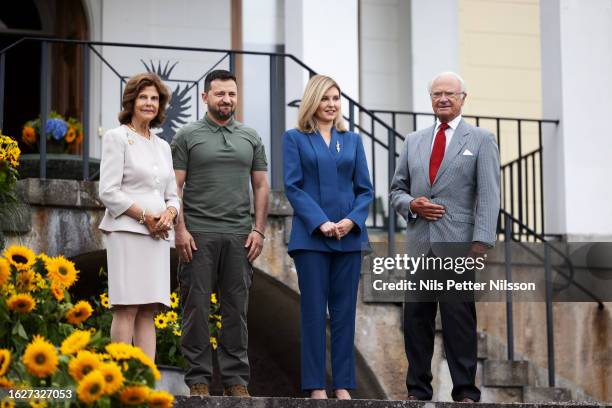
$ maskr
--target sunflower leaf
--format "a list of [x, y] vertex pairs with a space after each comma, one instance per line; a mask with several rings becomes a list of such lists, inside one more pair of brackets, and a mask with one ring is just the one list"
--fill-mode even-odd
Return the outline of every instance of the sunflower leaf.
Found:
[[28, 338], [27, 334], [21, 322], [19, 321], [18, 320], [13, 328], [12, 334], [16, 334], [23, 338], [27, 340]]

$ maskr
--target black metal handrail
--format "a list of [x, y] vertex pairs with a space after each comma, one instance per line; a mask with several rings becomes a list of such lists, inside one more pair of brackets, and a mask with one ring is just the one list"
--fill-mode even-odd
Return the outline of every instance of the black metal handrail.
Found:
[[[563, 252], [556, 248], [542, 235], [530, 229], [505, 210], [500, 210], [500, 218], [503, 224], [500, 228], [504, 235], [506, 280], [512, 283], [512, 242], [517, 243], [527, 249], [534, 256], [544, 263], [546, 289], [545, 294], [546, 316], [547, 359], [548, 369], [548, 382], [550, 387], [555, 387], [554, 328], [552, 274], [553, 269], [561, 276], [567, 280], [566, 286], [574, 286], [587, 295], [597, 303], [600, 310], [604, 308], [603, 300], [581, 284], [573, 280], [574, 272], [573, 263]], [[510, 361], [514, 360], [514, 335], [512, 291], [506, 291], [506, 315], [507, 357]], [[542, 257], [527, 248], [514, 231], [515, 224], [540, 243], [544, 244], [544, 256]], [[569, 270], [569, 275], [562, 270], [551, 265], [551, 251], [556, 253], [565, 263]]]
[[[510, 214], [517, 214], [521, 224], [517, 224], [518, 230], [518, 235], [527, 240], [537, 240], [533, 234], [527, 234], [523, 236], [526, 227], [531, 226], [533, 230], [539, 227], [540, 233], [544, 234], [544, 212], [542, 202], [539, 206], [540, 211], [537, 211], [538, 207], [536, 186], [538, 177], [541, 183], [541, 173], [535, 163], [542, 163], [542, 146], [502, 165], [500, 170], [501, 176], [501, 198], [502, 208], [507, 209]], [[518, 185], [517, 192], [523, 192], [515, 198], [515, 180]], [[531, 220], [529, 211], [530, 205], [533, 210], [533, 216]], [[532, 180], [529, 179], [529, 170], [531, 170]]]

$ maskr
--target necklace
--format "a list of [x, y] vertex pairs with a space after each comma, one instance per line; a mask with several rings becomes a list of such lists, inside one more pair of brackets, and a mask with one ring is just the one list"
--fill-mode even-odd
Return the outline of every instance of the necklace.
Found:
[[126, 125], [129, 129], [138, 134], [150, 140], [150, 130], [148, 130], [148, 135], [141, 134], [133, 125], [131, 122], [130, 123]]

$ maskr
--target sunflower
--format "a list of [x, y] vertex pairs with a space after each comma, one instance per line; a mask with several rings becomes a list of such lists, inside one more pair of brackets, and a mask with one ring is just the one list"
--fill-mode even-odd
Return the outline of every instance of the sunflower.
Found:
[[30, 292], [36, 288], [36, 273], [31, 269], [26, 269], [28, 270], [23, 270], [17, 273], [16, 278], [16, 288], [18, 292]]
[[140, 405], [144, 403], [147, 399], [149, 392], [150, 391], [148, 387], [141, 385], [135, 385], [126, 387], [121, 391], [120, 396], [120, 400], [122, 404], [129, 405]]
[[9, 282], [0, 288], [0, 298], [5, 297], [3, 298], [8, 298], [13, 295], [16, 294], [15, 287], [13, 283]]
[[43, 378], [52, 374], [57, 370], [58, 362], [58, 356], [55, 347], [48, 341], [39, 335], [35, 335], [31, 343], [27, 346], [23, 355], [22, 360], [28, 372], [33, 375], [39, 378]]
[[44, 289], [47, 287], [47, 283], [40, 273], [35, 273], [35, 281], [37, 288]]
[[182, 333], [183, 332], [179, 329], [173, 329], [173, 334], [176, 336], [180, 337]]
[[216, 293], [212, 293], [210, 299], [211, 303], [213, 304], [217, 304], [218, 302], [217, 298]]
[[51, 258], [46, 263], [48, 275], [52, 282], [60, 284], [65, 288], [70, 288], [78, 278], [78, 272], [75, 267], [74, 263], [61, 256]]
[[62, 343], [60, 349], [61, 353], [65, 355], [72, 355], [85, 348], [89, 342], [91, 338], [91, 333], [88, 331], [80, 330], [76, 330], [65, 339]]
[[11, 265], [15, 266], [18, 270], [22, 270], [31, 268], [34, 264], [36, 260], [36, 256], [33, 251], [28, 248], [23, 246], [13, 245], [4, 251], [4, 256], [8, 261]]
[[46, 266], [49, 261], [50, 262], [52, 258], [50, 257], [44, 253], [40, 253], [38, 256], [38, 259], [41, 263], [42, 261], [42, 266], [44, 266], [46, 270]]
[[106, 292], [99, 294], [100, 299], [100, 303], [103, 307], [108, 309], [110, 305], [109, 302], [108, 294]]
[[176, 292], [172, 292], [170, 296], [170, 304], [173, 309], [177, 308], [179, 304], [179, 297], [177, 293]]
[[103, 375], [104, 381], [104, 393], [108, 395], [114, 394], [117, 391], [122, 387], [125, 380], [120, 368], [115, 362], [108, 362], [102, 364], [98, 367], [98, 371]]
[[164, 314], [159, 314], [155, 317], [154, 322], [156, 328], [162, 329], [166, 328], [168, 323]]
[[104, 393], [104, 384], [105, 386], [104, 378], [101, 372], [97, 370], [95, 370], [84, 376], [80, 381], [77, 387], [77, 396], [80, 401], [86, 404], [92, 404], [102, 397]]
[[148, 405], [149, 407], [158, 408], [169, 408], [173, 406], [174, 396], [165, 391], [151, 391], [147, 399]]
[[29, 403], [30, 407], [35, 408], [44, 408], [48, 406], [46, 401], [42, 399], [32, 399], [34, 400], [30, 400]]
[[12, 408], [15, 406], [13, 401], [10, 399], [8, 398], [6, 398], [1, 401], [0, 402], [0, 408]]
[[0, 389], [7, 389], [14, 388], [14, 383], [6, 377], [0, 377]]
[[90, 351], [84, 350], [80, 350], [77, 354], [73, 359], [71, 359], [68, 365], [68, 369], [69, 373], [75, 380], [79, 381], [83, 379], [86, 375], [98, 368], [101, 363], [99, 355]]
[[217, 329], [221, 329], [222, 327], [222, 323], [219, 321], [218, 320], [215, 324], [217, 328]]
[[158, 370], [155, 364], [151, 358], [144, 353], [141, 349], [137, 347], [133, 347], [133, 358], [137, 359], [140, 363], [150, 368], [155, 379], [158, 380], [162, 377]]
[[4, 376], [8, 371], [11, 361], [11, 354], [10, 350], [6, 349], [0, 349], [0, 377]]
[[134, 347], [125, 343], [116, 342], [118, 343], [112, 343], [109, 344], [104, 347], [113, 360], [124, 360], [129, 359], [133, 357], [133, 351]]
[[213, 349], [217, 350], [218, 345], [216, 337], [211, 336], [210, 339], [210, 343]]
[[6, 282], [8, 282], [11, 276], [10, 264], [9, 263], [6, 259], [2, 258], [0, 258], [0, 286], [4, 286]]
[[66, 313], [66, 320], [71, 324], [75, 325], [79, 325], [90, 317], [93, 311], [93, 309], [90, 304], [86, 301], [80, 301]]
[[22, 141], [27, 144], [32, 145], [36, 143], [36, 133], [35, 129], [31, 126], [24, 126], [22, 130]]
[[54, 282], [52, 282], [50, 289], [51, 292], [55, 299], [59, 302], [63, 300], [65, 296], [65, 291], [63, 287]]
[[71, 143], [74, 142], [77, 136], [77, 133], [75, 128], [71, 127], [70, 126], [64, 138], [67, 143]]
[[165, 316], [167, 321], [170, 322], [176, 322], [178, 318], [178, 314], [176, 312], [172, 311], [168, 311]]
[[14, 312], [23, 314], [31, 312], [36, 306], [36, 302], [32, 296], [28, 294], [13, 294], [7, 301], [8, 308]]

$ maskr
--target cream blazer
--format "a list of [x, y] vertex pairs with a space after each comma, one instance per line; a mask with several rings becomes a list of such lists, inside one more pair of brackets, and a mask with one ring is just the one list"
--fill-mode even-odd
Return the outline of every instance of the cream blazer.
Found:
[[[168, 143], [155, 135], [148, 139], [132, 131], [125, 124], [116, 128], [108, 130], [103, 137], [100, 170], [99, 196], [106, 208], [106, 212], [98, 228], [106, 232], [119, 231], [127, 231], [149, 235], [147, 228], [136, 220], [122, 213], [134, 204], [156, 215], [166, 210], [169, 205], [180, 211], [180, 201], [177, 194], [177, 189], [170, 147]], [[168, 240], [173, 240], [173, 233], [171, 229]]]

